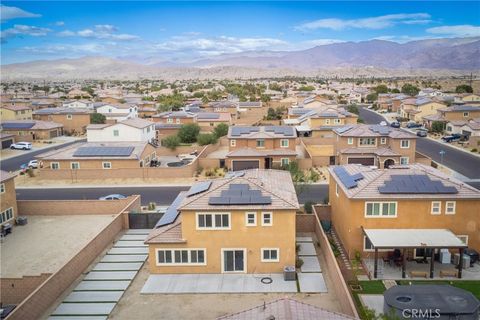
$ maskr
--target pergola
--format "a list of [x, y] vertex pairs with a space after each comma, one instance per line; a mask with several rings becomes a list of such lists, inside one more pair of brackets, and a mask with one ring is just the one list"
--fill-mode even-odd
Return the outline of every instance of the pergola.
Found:
[[449, 230], [445, 229], [366, 229], [362, 228], [364, 235], [368, 238], [372, 245], [375, 253], [374, 262], [374, 278], [377, 278], [378, 266], [378, 249], [402, 249], [403, 260], [402, 261], [402, 278], [406, 278], [406, 249], [431, 249], [430, 274], [430, 278], [434, 278], [434, 249], [459, 249], [460, 256], [458, 268], [458, 278], [462, 278], [463, 260], [463, 251], [468, 246]]

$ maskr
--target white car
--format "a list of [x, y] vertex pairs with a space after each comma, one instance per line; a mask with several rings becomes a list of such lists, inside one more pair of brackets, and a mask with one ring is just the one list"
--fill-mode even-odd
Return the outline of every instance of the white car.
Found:
[[11, 144], [10, 147], [12, 149], [31, 150], [32, 148], [32, 144], [28, 142], [16, 142], [18, 143]]
[[186, 160], [192, 161], [195, 160], [196, 156], [191, 154], [179, 154], [178, 157], [181, 161]]
[[386, 126], [389, 124], [385, 121], [381, 121], [380, 124], [382, 126]]
[[31, 160], [30, 162], [29, 160], [28, 167], [30, 168], [37, 169], [39, 164], [38, 165], [38, 160]]

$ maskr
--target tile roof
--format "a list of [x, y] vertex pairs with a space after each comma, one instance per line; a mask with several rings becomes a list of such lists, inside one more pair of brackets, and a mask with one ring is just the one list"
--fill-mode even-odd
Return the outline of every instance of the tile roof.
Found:
[[[62, 124], [50, 121], [34, 120], [8, 120], [10, 121], [5, 121], [1, 122], [1, 125], [8, 124], [9, 127], [8, 130], [46, 130], [58, 128], [62, 128], [63, 126]], [[22, 125], [29, 123], [33, 123], [33, 126], [26, 128]], [[14, 126], [18, 124], [18, 129]]]
[[13, 178], [16, 177], [16, 174], [7, 172], [2, 170], [0, 170], [0, 182], [2, 182], [3, 184], [3, 182]]
[[[341, 136], [352, 137], [381, 137], [400, 138], [416, 138], [416, 135], [410, 132], [400, 129], [387, 126], [374, 125], [360, 124], [354, 125], [349, 125], [336, 128], [334, 132]], [[387, 134], [381, 134], [381, 132], [385, 132]]]
[[452, 105], [452, 106], [445, 108], [439, 109], [439, 111], [444, 112], [457, 112], [472, 111], [476, 111], [480, 112], [480, 106], [464, 105]]
[[216, 320], [263, 320], [267, 319], [290, 320], [340, 320], [355, 319], [343, 314], [333, 312], [308, 304], [289, 298], [282, 298], [245, 310], [220, 317]]
[[296, 156], [297, 152], [293, 150], [285, 148], [286, 149], [260, 149], [246, 148], [243, 148], [229, 152], [226, 156], [227, 157], [249, 157], [262, 156], [260, 157], [267, 156]]
[[[285, 209], [295, 210], [299, 208], [299, 204], [295, 190], [289, 171], [279, 170], [252, 169], [250, 170], [245, 170], [243, 176], [236, 176], [212, 180], [212, 183], [208, 191], [186, 198], [179, 207], [179, 211], [186, 210], [232, 210], [232, 205], [210, 205], [209, 202], [210, 197], [219, 197], [222, 191], [227, 190], [231, 184], [248, 184], [252, 190], [260, 190], [262, 194], [270, 196], [272, 200], [271, 204], [253, 205], [233, 205], [234, 210], [250, 209], [269, 210], [276, 209], [280, 210]], [[277, 183], [282, 180], [281, 184]]]
[[163, 226], [152, 230], [147, 237], [145, 241], [146, 244], [161, 243], [184, 243], [187, 241], [182, 238], [181, 220], [181, 216], [180, 214], [174, 223]]
[[[480, 199], [480, 191], [465, 183], [455, 178], [448, 176], [440, 171], [431, 167], [416, 163], [417, 164], [391, 166], [389, 169], [375, 169], [365, 166], [354, 164], [345, 165], [341, 166], [351, 175], [362, 173], [363, 179], [357, 181], [357, 187], [347, 189], [340, 181], [339, 177], [335, 173], [333, 169], [340, 166], [332, 166], [329, 168], [332, 178], [336, 180], [338, 184], [349, 198], [356, 199], [434, 199], [442, 198], [455, 199]], [[396, 194], [390, 194], [380, 193], [378, 188], [384, 185], [386, 181], [390, 181], [394, 175], [413, 175], [417, 176], [422, 175], [427, 175], [433, 181], [441, 181], [445, 187], [455, 187], [459, 193], [451, 194], [422, 194], [412, 190], [412, 193]]]
[[[296, 138], [296, 134], [294, 128], [290, 126], [260, 126], [256, 127], [250, 126], [230, 126], [227, 137], [230, 139], [241, 139], [278, 138]], [[275, 130], [276, 129], [280, 130], [280, 131]], [[282, 133], [279, 132], [283, 131]]]
[[358, 148], [353, 147], [355, 148], [350, 148], [342, 149], [340, 152], [344, 154], [372, 154], [380, 156], [399, 156], [401, 155], [388, 148], [362, 148], [358, 147]]
[[191, 112], [181, 111], [166, 111], [168, 112], [163, 112], [152, 116], [152, 117], [157, 118], [172, 118], [170, 117], [179, 118], [192, 118], [196, 117], [196, 114]]
[[127, 119], [120, 122], [117, 124], [122, 124], [133, 127], [141, 129], [149, 126], [154, 125], [154, 122], [147, 120], [139, 118], [129, 118], [131, 119]]
[[87, 114], [92, 113], [92, 110], [84, 108], [43, 108], [45, 109], [40, 109], [33, 112], [34, 115], [38, 115], [47, 114], [45, 115], [52, 114]]
[[31, 110], [31, 108], [26, 106], [18, 106], [14, 105], [16, 106], [2, 106], [1, 108], [13, 111], [14, 111]]

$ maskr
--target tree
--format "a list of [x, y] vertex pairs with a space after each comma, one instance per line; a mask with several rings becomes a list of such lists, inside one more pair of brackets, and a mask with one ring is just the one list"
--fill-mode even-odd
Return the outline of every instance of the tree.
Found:
[[302, 91], [311, 91], [315, 90], [315, 87], [311, 86], [308, 86], [304, 85], [306, 86], [302, 86], [297, 90]]
[[444, 123], [440, 121], [435, 121], [432, 123], [431, 130], [431, 131], [436, 133], [440, 133], [444, 131]]
[[267, 103], [271, 101], [271, 100], [270, 96], [263, 94], [262, 94], [260, 99], [263, 103]]
[[162, 145], [172, 150], [174, 150], [179, 146], [181, 142], [179, 137], [175, 135], [174, 135], [166, 137], [162, 141]]
[[473, 88], [469, 85], [463, 84], [458, 86], [457, 85], [455, 92], [458, 93], [473, 93]]
[[417, 87], [411, 84], [409, 84], [407, 83], [402, 86], [401, 92], [407, 95], [411, 96], [415, 96], [419, 93], [420, 89]]
[[395, 88], [391, 90], [391, 93], [400, 93], [400, 90], [396, 88]]
[[93, 113], [91, 114], [90, 115], [90, 123], [93, 124], [104, 124], [106, 122], [106, 118], [103, 114], [99, 113]]
[[359, 114], [359, 110], [357, 106], [355, 105], [348, 105], [347, 107], [347, 111], [358, 115]]
[[374, 88], [374, 91], [378, 94], [383, 94], [388, 93], [389, 90], [387, 86], [382, 84], [383, 85], [379, 85]]
[[269, 109], [268, 107], [267, 114], [267, 120], [275, 120], [276, 118], [276, 113], [274, 108], [270, 107]]
[[367, 101], [370, 102], [376, 101], [378, 98], [378, 94], [376, 93], [371, 93], [367, 95], [366, 98]]
[[228, 133], [229, 127], [228, 125], [224, 123], [221, 123], [214, 128], [214, 133], [217, 138], [219, 138], [227, 135]]
[[191, 123], [193, 124], [188, 124], [182, 125], [178, 133], [178, 137], [179, 137], [181, 142], [184, 143], [192, 143], [196, 142], [197, 138], [198, 135], [200, 131], [200, 127], [196, 124]]
[[197, 140], [198, 144], [202, 146], [216, 143], [217, 142], [217, 138], [215, 134], [207, 133], [203, 134], [199, 134], [197, 138]]

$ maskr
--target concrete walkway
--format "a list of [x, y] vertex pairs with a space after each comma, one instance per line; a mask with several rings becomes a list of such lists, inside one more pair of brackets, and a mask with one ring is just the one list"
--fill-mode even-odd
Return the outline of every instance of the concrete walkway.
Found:
[[134, 230], [129, 230], [121, 237], [101, 260], [92, 269], [55, 310], [51, 315], [49, 319], [54, 320], [95, 320], [106, 319], [122, 296], [125, 291], [133, 280], [147, 258], [147, 247], [143, 242], [150, 231], [145, 229], [136, 229]]
[[300, 292], [309, 293], [324, 293], [328, 292], [321, 268], [312, 237], [297, 237], [296, 241], [300, 248], [298, 255], [303, 261], [303, 264], [297, 274]]

